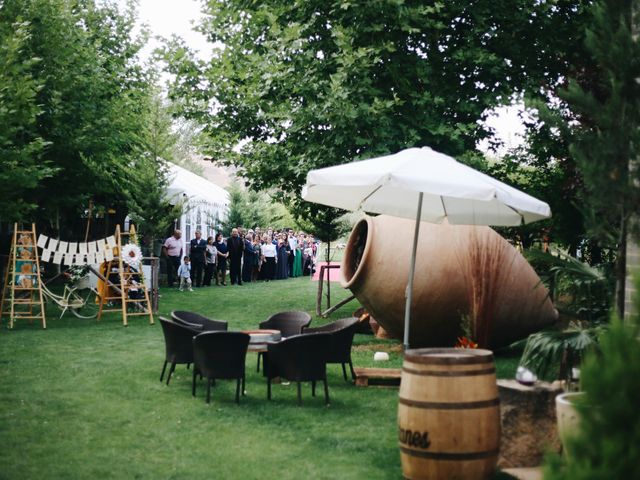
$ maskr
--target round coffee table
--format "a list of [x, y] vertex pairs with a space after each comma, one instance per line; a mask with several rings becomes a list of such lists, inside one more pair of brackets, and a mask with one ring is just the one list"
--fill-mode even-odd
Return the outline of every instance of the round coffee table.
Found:
[[246, 330], [242, 332], [250, 335], [250, 342], [248, 348], [249, 352], [267, 352], [267, 342], [277, 342], [281, 340], [281, 332], [278, 330], [258, 329], [256, 330]]

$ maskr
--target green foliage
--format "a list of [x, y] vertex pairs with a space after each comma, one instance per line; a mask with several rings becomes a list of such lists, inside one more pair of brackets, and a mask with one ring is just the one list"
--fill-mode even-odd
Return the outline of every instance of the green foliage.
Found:
[[[640, 384], [637, 380], [640, 376], [640, 330], [637, 316], [626, 324], [618, 319], [613, 320], [609, 329], [601, 338], [599, 355], [592, 354], [587, 357], [581, 369], [581, 382], [585, 395], [585, 401], [577, 404], [580, 420], [578, 434], [567, 439], [572, 455], [564, 460], [554, 454], [548, 459], [545, 471], [545, 480], [622, 479], [640, 478], [640, 417], [637, 412], [640, 401]], [[636, 297], [636, 312], [640, 312], [640, 304]]]
[[550, 290], [551, 295], [561, 312], [580, 320], [595, 322], [602, 322], [607, 320], [612, 302], [612, 294], [613, 290], [610, 277], [605, 267], [593, 267], [559, 250], [555, 250], [553, 254], [543, 252], [539, 250], [531, 249], [525, 252], [527, 258], [534, 266]]
[[[307, 202], [301, 202], [296, 210], [299, 216], [299, 223], [304, 231], [312, 234], [317, 238], [324, 242], [330, 242], [342, 237], [350, 232], [352, 226], [343, 210], [333, 208]], [[329, 261], [328, 257], [329, 253], [327, 250], [327, 261]]]
[[[605, 327], [585, 328], [578, 322], [563, 330], [549, 330], [535, 333], [529, 336], [521, 359], [520, 364], [535, 372], [540, 378], [551, 379], [557, 379], [561, 377], [560, 368], [566, 360], [570, 360], [571, 365], [563, 365], [568, 370], [574, 366], [578, 366], [582, 357], [589, 351], [597, 348], [598, 338]], [[566, 359], [567, 355], [571, 356], [571, 359]], [[553, 369], [559, 369], [554, 374]]]
[[[632, 32], [633, 12], [638, 10], [638, 1], [600, 0], [589, 6], [583, 18], [583, 26], [578, 32], [585, 45], [580, 46], [584, 56], [565, 77], [562, 87], [555, 90], [556, 95], [547, 105], [533, 104], [540, 109], [540, 117], [557, 140], [564, 145], [578, 168], [583, 186], [576, 197], [585, 210], [583, 217], [588, 233], [607, 247], [617, 249], [615, 274], [617, 282], [616, 305], [619, 313], [623, 310], [626, 251], [626, 241], [629, 219], [640, 211], [638, 175], [640, 170], [631, 167], [638, 157], [640, 141], [640, 84], [636, 81], [640, 76], [640, 41]], [[586, 63], [585, 68], [576, 68]]]
[[149, 243], [153, 243], [154, 238], [165, 233], [174, 218], [179, 217], [182, 212], [182, 205], [171, 205], [167, 198], [167, 188], [169, 184], [167, 160], [172, 160], [177, 142], [177, 135], [173, 134], [171, 117], [167, 108], [159, 93], [158, 91], [147, 102], [148, 111], [144, 114], [148, 120], [139, 134], [138, 141], [122, 176], [127, 182], [124, 189], [126, 196], [128, 209], [133, 221], [137, 223], [141, 233], [148, 236]]
[[34, 192], [44, 178], [51, 176], [54, 172], [47, 162], [42, 162], [41, 158], [46, 142], [37, 133], [37, 122], [42, 113], [42, 107], [38, 104], [36, 96], [43, 85], [41, 80], [33, 77], [31, 70], [39, 64], [39, 58], [30, 58], [24, 61], [24, 52], [30, 40], [29, 23], [17, 21], [11, 24], [0, 24], [0, 184], [3, 190], [0, 200], [0, 219], [7, 221], [26, 221], [36, 207]]
[[226, 234], [230, 234], [232, 228], [240, 226], [246, 229], [258, 227], [265, 229], [270, 227], [275, 229], [288, 228], [295, 228], [295, 223], [292, 217], [283, 205], [273, 201], [267, 193], [243, 189], [237, 183], [233, 183], [228, 190], [230, 197], [230, 201], [228, 207], [227, 217], [223, 224], [223, 229]]
[[537, 198], [544, 199], [550, 206], [553, 213], [552, 218], [532, 224], [500, 229], [508, 237], [514, 238], [517, 234], [526, 248], [541, 240], [541, 231], [545, 231], [553, 242], [564, 246], [574, 254], [585, 237], [583, 216], [576, 206], [576, 196], [579, 190], [577, 182], [579, 177], [574, 165], [572, 168], [569, 163], [547, 158], [537, 159], [533, 147], [530, 143], [512, 150], [501, 159], [490, 162], [484, 170], [488, 174]]
[[[406, 147], [426, 145], [455, 156], [473, 160], [476, 142], [491, 135], [481, 122], [491, 107], [508, 102], [512, 93], [529, 82], [529, 76], [544, 75], [536, 60], [555, 59], [555, 53], [540, 49], [557, 24], [568, 21], [566, 2], [503, 2], [433, 1], [429, 2], [384, 0], [360, 2], [313, 0], [250, 2], [237, 0], [205, 3], [206, 19], [199, 28], [215, 46], [211, 62], [198, 62], [185, 44], [174, 39], [164, 53], [175, 79], [170, 94], [180, 101], [185, 115], [202, 123], [211, 138], [209, 152], [213, 158], [234, 165], [255, 190], [275, 188], [296, 215], [312, 221], [320, 213], [305, 206], [298, 197], [308, 170], [401, 150]], [[321, 213], [326, 226], [341, 213]]]
[[[163, 185], [162, 170], [155, 159], [166, 147], [157, 142], [168, 138], [167, 126], [154, 123], [158, 118], [154, 113], [154, 74], [137, 62], [137, 54], [146, 41], [146, 34], [132, 36], [135, 20], [135, 4], [129, 1], [121, 10], [116, 2], [88, 0], [5, 0], [0, 8], [1, 80], [0, 106], [2, 162], [7, 162], [7, 168], [1, 169], [12, 187], [2, 199], [2, 209], [33, 220], [47, 222], [54, 228], [58, 219], [61, 229], [66, 229], [78, 219], [91, 199], [97, 211], [116, 207], [122, 218], [129, 209], [149, 226], [155, 221], [148, 209], [155, 209], [160, 200], [157, 194]], [[146, 191], [155, 198], [144, 199]], [[29, 204], [37, 205], [37, 209], [28, 209]], [[11, 154], [5, 154], [4, 148], [11, 149]], [[7, 100], [14, 104], [5, 107]]]

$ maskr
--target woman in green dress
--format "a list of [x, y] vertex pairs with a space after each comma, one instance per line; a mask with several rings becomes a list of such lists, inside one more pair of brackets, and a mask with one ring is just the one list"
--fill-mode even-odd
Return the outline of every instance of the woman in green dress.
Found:
[[303, 254], [302, 247], [303, 240], [302, 236], [298, 236], [296, 249], [293, 266], [293, 277], [297, 277], [302, 276], [302, 258]]

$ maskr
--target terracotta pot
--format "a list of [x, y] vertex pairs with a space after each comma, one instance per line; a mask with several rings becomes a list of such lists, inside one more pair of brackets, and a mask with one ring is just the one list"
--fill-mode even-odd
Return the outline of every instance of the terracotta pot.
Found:
[[[494, 314], [491, 324], [488, 347], [494, 348], [507, 345], [553, 323], [558, 315], [537, 275], [521, 254], [489, 227], [439, 225], [422, 222], [417, 252], [410, 334], [411, 347], [453, 346], [458, 336], [462, 335], [462, 315], [468, 312], [470, 252], [472, 248], [494, 252], [496, 267], [505, 269], [497, 283]], [[351, 290], [360, 302], [392, 337], [401, 339], [403, 334], [405, 295], [409, 266], [410, 253], [415, 221], [382, 215], [375, 217], [366, 217], [356, 224], [349, 238], [342, 263], [342, 286]]]
[[584, 396], [584, 392], [572, 392], [563, 394], [556, 396], [556, 409], [558, 432], [565, 454], [570, 455], [566, 441], [567, 437], [573, 435], [578, 429], [580, 420], [578, 411], [575, 407], [575, 401]]

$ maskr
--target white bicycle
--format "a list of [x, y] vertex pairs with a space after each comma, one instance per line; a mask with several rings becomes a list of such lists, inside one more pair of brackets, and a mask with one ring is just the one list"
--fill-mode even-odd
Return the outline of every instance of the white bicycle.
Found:
[[68, 310], [77, 317], [87, 319], [97, 317], [99, 306], [99, 295], [97, 290], [91, 286], [90, 277], [88, 274], [83, 277], [75, 281], [70, 285], [65, 285], [62, 295], [58, 295], [47, 288], [43, 282], [42, 290], [46, 300], [52, 302], [62, 310], [60, 319]]

